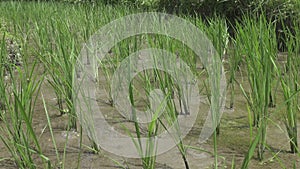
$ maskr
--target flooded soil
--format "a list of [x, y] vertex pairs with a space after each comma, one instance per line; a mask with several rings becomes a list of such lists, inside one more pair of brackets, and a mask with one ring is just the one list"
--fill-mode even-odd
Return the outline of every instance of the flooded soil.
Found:
[[[64, 167], [69, 169], [78, 168], [86, 169], [99, 168], [103, 169], [120, 168], [122, 167], [135, 169], [142, 168], [141, 159], [124, 158], [103, 150], [102, 149], [98, 155], [88, 148], [92, 144], [84, 130], [81, 145], [80, 132], [72, 131], [66, 132], [68, 119], [66, 115], [61, 116], [57, 108], [57, 99], [51, 86], [45, 81], [42, 85], [41, 93], [38, 94], [38, 100], [35, 109], [33, 121], [33, 125], [36, 132], [44, 154], [54, 162], [59, 158], [60, 160], [64, 159], [63, 155], [65, 155]], [[255, 135], [255, 129], [251, 138], [246, 102], [242, 93], [237, 85], [235, 88], [235, 100], [233, 109], [226, 108], [220, 123], [221, 129], [218, 141], [219, 166], [223, 168], [231, 168], [233, 160], [237, 168], [240, 168], [251, 141]], [[267, 149], [265, 153], [265, 159], [260, 162], [255, 154], [253, 159], [251, 160], [249, 168], [253, 169], [268, 168], [272, 169], [281, 168], [292, 168], [295, 162], [298, 167], [300, 166], [300, 159], [298, 155], [290, 153], [288, 136], [283, 122], [279, 120], [282, 113], [278, 111], [286, 110], [282, 104], [282, 91], [276, 92], [276, 108], [270, 108], [271, 113], [270, 120], [267, 131]], [[203, 143], [199, 143], [199, 135], [201, 132], [204, 120], [209, 108], [208, 101], [202, 103], [196, 122], [190, 132], [184, 139], [185, 144], [203, 149], [209, 152], [213, 152], [213, 140], [209, 139]], [[156, 157], [156, 168], [161, 169], [181, 169], [185, 168], [180, 152], [176, 147]], [[107, 115], [107, 120], [114, 119], [110, 123], [113, 127], [118, 128], [118, 125], [127, 122], [120, 115], [116, 114], [114, 108], [109, 103], [108, 93], [103, 89], [107, 86], [101, 86], [99, 92], [99, 98], [98, 103], [103, 113]], [[199, 169], [212, 168], [214, 159], [212, 155], [203, 151], [188, 149], [186, 153], [188, 162], [191, 169]], [[11, 169], [16, 168], [13, 163], [5, 146], [0, 141], [0, 168], [7, 169]], [[59, 155], [57, 156], [47, 121], [42, 99], [42, 94], [46, 102], [47, 108], [51, 121], [51, 125]], [[237, 80], [245, 86], [247, 86], [245, 77], [246, 73], [237, 73]], [[230, 91], [228, 91], [226, 106], [229, 106]], [[105, 84], [105, 78], [100, 78], [99, 84]], [[57, 163], [52, 167], [56, 168], [60, 168], [61, 164]], [[45, 168], [42, 164], [37, 168]], [[0, 121], [0, 126], [4, 124]], [[299, 125], [297, 130], [300, 131]]]

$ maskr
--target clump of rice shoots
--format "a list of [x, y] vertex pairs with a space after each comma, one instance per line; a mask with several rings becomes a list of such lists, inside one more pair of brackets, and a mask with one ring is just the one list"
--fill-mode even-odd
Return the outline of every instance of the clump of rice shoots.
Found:
[[290, 148], [292, 153], [297, 153], [299, 152], [297, 136], [298, 135], [297, 128], [297, 115], [299, 112], [298, 106], [299, 100], [299, 69], [300, 65], [299, 56], [300, 46], [299, 48], [300, 30], [296, 23], [295, 26], [295, 32], [294, 36], [290, 30], [286, 28], [284, 32], [286, 39], [285, 39], [287, 47], [287, 61], [284, 66], [283, 70], [280, 71], [280, 78], [281, 84], [283, 91], [286, 108], [286, 113], [284, 113], [284, 121], [290, 141]]
[[[253, 125], [258, 128], [258, 137], [256, 144], [258, 144], [258, 157], [261, 161], [263, 158], [263, 154], [265, 150], [266, 142], [266, 130], [268, 121], [269, 113], [270, 95], [272, 87], [274, 68], [277, 66], [273, 63], [277, 54], [275, 27], [272, 23], [268, 22], [264, 16], [260, 15], [257, 20], [248, 17], [244, 17], [242, 24], [237, 23], [237, 34], [236, 43], [238, 50], [239, 54], [242, 55], [246, 65], [247, 70], [248, 82], [250, 86], [249, 92], [244, 89], [241, 84], [242, 91], [253, 114]], [[251, 148], [256, 147], [255, 143]]]
[[[42, 81], [43, 83], [43, 78], [38, 78], [32, 73], [35, 71], [36, 61], [33, 65], [21, 67], [16, 67], [12, 64], [7, 64], [6, 70], [9, 74], [7, 80], [0, 80], [0, 93], [1, 103], [5, 108], [1, 110], [1, 120], [3, 121], [3, 125], [0, 129], [0, 140], [3, 142], [11, 156], [15, 164], [19, 168], [36, 168], [37, 162], [35, 158], [37, 154], [43, 162], [45, 168], [51, 168], [51, 164], [49, 160], [42, 152], [38, 138], [34, 130], [32, 120], [35, 106], [38, 96], [35, 94], [39, 92]], [[7, 60], [7, 53], [1, 47], [0, 57], [1, 63], [10, 63]], [[1, 66], [0, 78], [4, 79], [4, 67]], [[2, 46], [5, 43], [3, 39]]]
[[[209, 39], [210, 39], [216, 50], [217, 51], [221, 61], [223, 62], [225, 60], [225, 56], [227, 53], [229, 41], [229, 36], [227, 23], [225, 19], [224, 18], [216, 17], [208, 21], [208, 26], [206, 26], [205, 32], [206, 32]], [[220, 132], [220, 123], [218, 123], [218, 125], [216, 129], [216, 133], [219, 134]], [[230, 101], [232, 102], [231, 104], [233, 105], [233, 99]], [[217, 59], [218, 59], [218, 58], [214, 58]]]

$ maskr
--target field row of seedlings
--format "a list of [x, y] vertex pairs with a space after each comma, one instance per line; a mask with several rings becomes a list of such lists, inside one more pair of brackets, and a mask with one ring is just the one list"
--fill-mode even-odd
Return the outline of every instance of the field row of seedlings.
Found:
[[[209, 168], [249, 168], [250, 163], [257, 163], [264, 160], [264, 153], [268, 151], [273, 154], [276, 164], [280, 164], [279, 168], [298, 168], [300, 155], [299, 151], [297, 126], [299, 109], [300, 25], [295, 22], [292, 30], [288, 28], [283, 30], [286, 52], [279, 55], [276, 30], [276, 24], [281, 22], [271, 22], [261, 15], [245, 15], [240, 22], [235, 23], [234, 36], [230, 36], [228, 32], [229, 23], [224, 18], [216, 17], [203, 21], [202, 19], [183, 16], [205, 33], [212, 43], [219, 54], [212, 59], [222, 61], [225, 68], [227, 83], [227, 97], [226, 108], [235, 111], [240, 110], [235, 104], [238, 90], [242, 95], [247, 113], [248, 130], [250, 137], [248, 149], [243, 155], [243, 161], [228, 160], [222, 164], [223, 155], [218, 153], [218, 139], [223, 131], [222, 124], [219, 99], [222, 94], [219, 90], [220, 67], [216, 67], [215, 76], [210, 78], [208, 70], [192, 50], [179, 41], [166, 36], [149, 34], [135, 36], [126, 39], [116, 44], [99, 64], [96, 80], [99, 87], [105, 89], [104, 98], [98, 98], [99, 102], [104, 102], [112, 111], [116, 107], [114, 89], [111, 85], [114, 73], [129, 55], [142, 49], [151, 48], [163, 49], [174, 54], [188, 65], [189, 69], [201, 83], [199, 85], [199, 94], [206, 96], [207, 104], [211, 104], [211, 114], [214, 131], [211, 137], [211, 149], [206, 150], [189, 141], [189, 135], [185, 139], [181, 137], [181, 130], [177, 118], [182, 113], [187, 113], [185, 100], [184, 89], [178, 85], [176, 79], [166, 72], [155, 69], [149, 69], [137, 74], [130, 84], [128, 91], [129, 100], [132, 105], [140, 110], [148, 110], [155, 102], [164, 107], [164, 112], [160, 113], [160, 107], [156, 107], [152, 113], [150, 122], [142, 124], [137, 122], [137, 115], [134, 109], [127, 113], [131, 115], [130, 120], [115, 114], [106, 113], [112, 117], [110, 125], [118, 124], [115, 129], [131, 137], [140, 156], [140, 161], [135, 160], [135, 164], [110, 156], [102, 150], [92, 138], [93, 129], [81, 126], [76, 111], [76, 96], [74, 82], [78, 76], [75, 70], [83, 44], [99, 29], [106, 24], [123, 16], [141, 11], [134, 9], [115, 6], [94, 6], [79, 4], [27, 2], [0, 2], [0, 57], [1, 61], [0, 82], [0, 167], [8, 168], [82, 168], [84, 159], [91, 155], [95, 158], [106, 158], [110, 161], [103, 164], [95, 163], [94, 168], [102, 168], [109, 165], [122, 168], [159, 168], [157, 161], [155, 142], [151, 139], [174, 125], [177, 135], [172, 135], [185, 168], [194, 168], [194, 164], [189, 163], [189, 156], [186, 152], [190, 149], [207, 153], [214, 158]], [[289, 150], [276, 147], [280, 151], [274, 151], [268, 144], [267, 130], [270, 123], [277, 125], [280, 129], [284, 130], [288, 138]], [[283, 161], [277, 155], [283, 151], [295, 154], [295, 158], [291, 161]], [[53, 126], [58, 117], [61, 124], [68, 123], [59, 130]], [[145, 149], [139, 140], [143, 137], [149, 138]], [[71, 146], [76, 147], [75, 156], [68, 158]], [[77, 141], [73, 145], [71, 136], [75, 133]], [[55, 133], [60, 132], [66, 133], [64, 137]], [[284, 123], [285, 129], [280, 126], [279, 121]], [[50, 144], [51, 150], [47, 149], [46, 144]], [[236, 76], [243, 76], [242, 80]], [[90, 139], [86, 142], [88, 134]], [[46, 140], [45, 135], [49, 136]]]

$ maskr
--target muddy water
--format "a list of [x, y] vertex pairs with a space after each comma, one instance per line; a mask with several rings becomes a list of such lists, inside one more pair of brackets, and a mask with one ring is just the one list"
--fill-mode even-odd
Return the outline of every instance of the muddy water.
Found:
[[[119, 168], [115, 161], [126, 167], [135, 169], [142, 168], [140, 159], [130, 159], [121, 157], [103, 150], [99, 154], [95, 154], [85, 146], [80, 149], [80, 138], [79, 133], [72, 131], [68, 132], [65, 130], [67, 125], [67, 116], [60, 116], [57, 108], [55, 95], [53, 90], [48, 83], [44, 83], [41, 91], [46, 101], [49, 114], [51, 118], [51, 122], [57, 147], [60, 155], [59, 157], [62, 161], [64, 150], [66, 153], [65, 168], [89, 168], [102, 169]], [[237, 168], [240, 168], [245, 154], [250, 144], [250, 134], [247, 109], [245, 100], [238, 86], [236, 86], [235, 93], [235, 104], [233, 110], [226, 109], [222, 117], [221, 124], [221, 132], [218, 138], [219, 167], [231, 168], [231, 162], [233, 158]], [[274, 123], [269, 122], [267, 140], [269, 149], [265, 153], [265, 160], [261, 162], [257, 161], [256, 154], [251, 161], [249, 168], [253, 169], [266, 168], [282, 168], [280, 163], [287, 168], [292, 168], [294, 160], [299, 168], [300, 164], [300, 158], [296, 155], [289, 153], [289, 144], [284, 125], [279, 119], [280, 113], [276, 111], [278, 107], [271, 109], [271, 118]], [[58, 168], [59, 164], [54, 163], [57, 159], [56, 154], [50, 134], [40, 93], [36, 107], [33, 122], [34, 129], [39, 137], [39, 140], [44, 153], [48, 157], [52, 160], [54, 168]], [[184, 143], [189, 145], [198, 147], [207, 151], [213, 152], [213, 141], [210, 139], [200, 144], [198, 141], [206, 114], [209, 108], [208, 102], [203, 102], [194, 127], [184, 139]], [[118, 124], [126, 122], [114, 109], [111, 105], [107, 104], [109, 99], [107, 94], [104, 90], [105, 86], [100, 86], [98, 103], [103, 113], [106, 114], [107, 119], [114, 128], [118, 129]], [[180, 169], [185, 168], [180, 153], [176, 147], [167, 152], [157, 156], [157, 168], [166, 169]], [[196, 150], [187, 149], [187, 158], [191, 169], [212, 168], [213, 158], [211, 154]], [[8, 152], [2, 143], [0, 143], [0, 158], [8, 158], [0, 162], [0, 168], [16, 168], [13, 163], [9, 158]], [[83, 138], [83, 145], [90, 146], [91, 143], [84, 131]], [[282, 93], [279, 91], [276, 96], [276, 100], [278, 105], [282, 102]], [[236, 75], [239, 82], [246, 81], [245, 77], [246, 73]], [[104, 84], [106, 78], [101, 78], [99, 83]], [[38, 168], [44, 168], [42, 163]], [[227, 105], [229, 105], [229, 98], [227, 100]], [[67, 143], [66, 150], [63, 149]], [[230, 94], [228, 90], [228, 98]], [[284, 111], [284, 107], [280, 110]], [[244, 83], [245, 87], [248, 84]]]

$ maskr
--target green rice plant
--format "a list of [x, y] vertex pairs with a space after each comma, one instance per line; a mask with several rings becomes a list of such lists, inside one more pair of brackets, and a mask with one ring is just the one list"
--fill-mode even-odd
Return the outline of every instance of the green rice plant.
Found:
[[[3, 58], [5, 58], [7, 53], [5, 49], [5, 39], [3, 38], [1, 42], [0, 55], [1, 60], [0, 61], [1, 61], [0, 68], [0, 76], [3, 80], [1, 81], [4, 81], [5, 77], [5, 74], [6, 70], [4, 65], [5, 61], [5, 59]], [[1, 116], [3, 115], [3, 111], [1, 111], [5, 109], [5, 94], [1, 94], [0, 97], [0, 112], [1, 110], [0, 117], [0, 121], [3, 117]], [[1, 84], [1, 88], [5, 88], [5, 84], [6, 83], [2, 82], [0, 84]], [[5, 35], [4, 36], [5, 38]]]
[[239, 54], [243, 56], [246, 64], [247, 69], [248, 81], [250, 86], [250, 90], [247, 93], [241, 85], [241, 88], [243, 93], [253, 114], [253, 125], [259, 128], [258, 157], [261, 161], [263, 158], [263, 153], [265, 149], [266, 141], [266, 130], [268, 119], [269, 114], [268, 109], [270, 102], [270, 95], [272, 87], [273, 77], [273, 72], [276, 67], [274, 60], [277, 55], [276, 39], [275, 30], [275, 26], [271, 23], [267, 22], [263, 16], [258, 16], [257, 20], [249, 18], [249, 17], [245, 17], [242, 24], [237, 24], [237, 32], [236, 45], [237, 45]]
[[241, 169], [247, 169], [249, 166], [250, 160], [251, 160], [253, 156], [257, 146], [259, 143], [259, 142], [261, 139], [263, 132], [264, 128], [260, 127], [259, 129], [258, 127], [258, 131], [255, 137], [252, 141], [247, 152], [243, 161]]
[[228, 26], [226, 20], [223, 18], [217, 17], [212, 18], [214, 19], [209, 19], [208, 22], [207, 27], [205, 30], [205, 31], [207, 34], [208, 38], [209, 38], [219, 54], [222, 61], [227, 53], [229, 43], [229, 39]]
[[[229, 39], [228, 27], [225, 19], [223, 18], [215, 17], [215, 18], [208, 20], [208, 25], [205, 30], [206, 33], [208, 37], [211, 41], [219, 55], [221, 60], [223, 62], [228, 49]], [[219, 134], [220, 132], [220, 123], [219, 123], [216, 129], [216, 133]]]
[[[179, 125], [178, 118], [179, 115], [188, 115], [191, 113], [187, 105], [190, 101], [188, 97], [189, 93], [189, 89], [184, 89], [185, 86], [181, 86], [178, 81], [180, 79], [175, 79], [169, 76], [158, 71], [155, 71], [155, 75], [159, 84], [159, 88], [163, 89], [166, 100], [166, 108], [165, 112], [163, 116], [159, 118], [160, 125], [166, 130], [168, 130], [168, 126], [174, 125], [173, 126], [176, 134], [172, 134], [173, 139], [180, 153], [186, 169], [190, 168], [189, 165], [186, 154], [187, 148], [184, 143], [181, 134], [182, 132]], [[164, 48], [169, 50], [171, 52], [176, 55], [176, 59], [173, 62], [175, 66], [179, 66], [180, 72], [174, 71], [175, 75], [177, 78], [181, 76], [180, 73], [184, 72], [186, 68], [181, 65], [177, 65], [178, 59], [182, 59], [189, 67], [189, 68], [194, 74], [199, 75], [199, 73], [196, 67], [196, 57], [194, 53], [189, 50], [181, 43], [168, 38], [160, 37], [160, 35], [157, 39], [160, 48]], [[187, 77], [184, 76], [184, 81], [188, 81]], [[178, 102], [179, 107], [176, 106], [176, 102]], [[186, 91], [188, 93], [182, 93]], [[174, 96], [177, 95], [177, 98]]]
[[221, 106], [225, 103], [221, 99], [225, 94], [220, 92], [221, 86], [220, 87], [221, 78], [222, 66], [221, 66], [227, 52], [229, 43], [229, 36], [227, 24], [225, 19], [217, 17], [209, 20], [206, 26], [201, 19], [196, 20], [196, 24], [198, 28], [199, 28], [205, 32], [207, 36], [211, 41], [216, 50], [216, 54], [209, 58], [211, 64], [204, 68], [208, 71], [210, 75], [213, 75], [213, 77], [209, 77], [209, 85], [205, 85], [206, 90], [208, 95], [208, 99], [210, 102], [210, 111], [212, 119], [212, 128], [214, 128], [213, 137], [213, 146], [214, 164], [214, 168], [218, 168], [218, 161], [217, 140], [217, 136], [220, 132], [220, 122]]
[[53, 36], [52, 35], [50, 31], [49, 33], [49, 27], [51, 27], [50, 23], [40, 23], [36, 21], [35, 24], [35, 29], [34, 40], [35, 44], [37, 47], [36, 52], [39, 57], [40, 58], [42, 63], [44, 63], [44, 72], [53, 72], [52, 75], [57, 77], [55, 78], [52, 77], [52, 80], [47, 80], [49, 83], [54, 89], [55, 94], [56, 96], [58, 108], [60, 112], [61, 115], [65, 113], [64, 110], [64, 106], [63, 102], [64, 102], [62, 85], [63, 86], [58, 74], [52, 69], [49, 68], [57, 65], [51, 65], [52, 60], [55, 60], [51, 57], [55, 56], [56, 50], [54, 44]]
[[[166, 79], [161, 88], [167, 88], [167, 93], [166, 91], [165, 96], [169, 96], [171, 100], [167, 102], [167, 108], [165, 116], [160, 119], [166, 119], [164, 124], [162, 123], [163, 128], [167, 130], [167, 125], [173, 124], [175, 129], [175, 135], [172, 135], [174, 140], [177, 144], [177, 148], [181, 154], [184, 163], [186, 168], [190, 168], [189, 165], [186, 152], [188, 147], [184, 143], [181, 137], [182, 130], [179, 125], [178, 120], [178, 115], [187, 115], [190, 113], [188, 108], [186, 104], [190, 101], [186, 95], [189, 95], [189, 93], [182, 93], [190, 90], [184, 90], [184, 86], [179, 85], [177, 79], [167, 78], [168, 77], [163, 78], [158, 75], [159, 81]], [[206, 67], [207, 71], [212, 71], [215, 76], [209, 79], [210, 86], [212, 93], [210, 97], [208, 93], [209, 101], [212, 101], [211, 107], [211, 111], [212, 121], [213, 128], [217, 128], [217, 124], [219, 123], [220, 119], [220, 106], [222, 105], [220, 101], [220, 97], [221, 97], [219, 92], [220, 76], [221, 69], [220, 64], [221, 60], [220, 59], [220, 55], [216, 54], [210, 58], [213, 63], [212, 63]], [[194, 58], [188, 59], [184, 57], [192, 57], [194, 55], [185, 50], [186, 46], [180, 46], [181, 48], [176, 46], [170, 49], [172, 53], [176, 53], [177, 57], [183, 60], [188, 64], [191, 71], [198, 71], [194, 74], [200, 76], [203, 72], [198, 70], [194, 67], [196, 63]], [[214, 150], [213, 154], [215, 158], [214, 165], [216, 169], [218, 166], [217, 139], [217, 132], [215, 129], [213, 138], [214, 140]], [[178, 111], [173, 96], [177, 93], [180, 107]], [[180, 67], [181, 71], [185, 69], [184, 67]], [[188, 81], [184, 76], [184, 81]], [[170, 46], [175, 45], [172, 42]], [[177, 51], [173, 49], [182, 49]], [[175, 63], [177, 61], [172, 61]], [[175, 72], [175, 74], [180, 72]]]
[[[22, 67], [15, 67], [16, 71], [12, 68], [15, 66], [11, 64], [7, 66], [9, 77], [7, 80], [1, 80], [0, 83], [1, 96], [5, 109], [1, 110], [3, 126], [0, 130], [0, 139], [4, 144], [18, 168], [36, 168], [38, 165], [35, 159], [36, 155], [42, 160], [45, 168], [51, 168], [50, 160], [42, 153], [38, 138], [34, 130], [32, 123], [34, 108], [37, 98], [36, 92], [37, 94], [40, 90], [40, 86], [43, 81], [43, 77], [38, 77], [33, 74], [35, 70], [36, 62], [29, 66], [25, 63]], [[2, 48], [0, 55], [1, 64], [7, 63], [6, 58], [7, 53]], [[1, 79], [4, 79], [4, 66], [1, 65]], [[5, 43], [3, 39], [1, 47], [3, 47]]]
[[[164, 94], [165, 98], [163, 98], [163, 100], [157, 102], [161, 104], [160, 106], [164, 105], [165, 109], [167, 109], [163, 112], [162, 116], [158, 118], [158, 124], [157, 128], [161, 128], [168, 131], [168, 127], [173, 125], [174, 129], [176, 132], [172, 134], [171, 135], [174, 140], [175, 143], [177, 143], [176, 146], [180, 153], [186, 169], [189, 169], [189, 164], [187, 159], [186, 150], [187, 152], [187, 147], [185, 146], [181, 137], [181, 130], [178, 121], [178, 115], [179, 115], [186, 112], [188, 110], [185, 110], [185, 105], [181, 105], [181, 101], [182, 97], [180, 99], [180, 95], [179, 93], [182, 89], [175, 85], [173, 80], [168, 76], [156, 71], [155, 73], [157, 76], [160, 88], [166, 90], [164, 90]], [[178, 92], [179, 110], [178, 111], [175, 105], [174, 94]]]
[[[143, 168], [155, 168], [156, 150], [155, 137], [163, 130], [168, 130], [169, 126], [173, 126], [175, 134], [174, 133], [170, 133], [175, 142], [184, 162], [186, 168], [189, 168], [186, 152], [187, 148], [183, 143], [181, 136], [181, 130], [177, 120], [178, 116], [182, 113], [189, 112], [186, 110], [187, 102], [179, 100], [184, 100], [182, 93], [181, 95], [182, 90], [168, 74], [158, 69], [151, 70], [148, 70], [136, 76], [143, 82], [136, 85], [135, 83], [131, 82], [129, 89], [130, 97], [130, 101], [134, 108], [136, 105], [135, 103], [139, 98], [140, 93], [145, 93], [149, 100], [146, 103], [146, 107], [152, 112], [152, 120], [145, 126], [140, 124], [135, 120], [137, 119], [135, 109], [132, 110], [132, 121], [135, 128], [135, 134], [131, 134], [127, 129], [127, 133], [133, 138], [133, 141], [139, 153], [142, 160]], [[178, 49], [176, 42], [171, 43], [170, 38], [161, 36], [147, 35], [146, 39], [149, 45], [153, 48], [155, 47], [166, 48], [174, 53], [179, 53], [183, 51], [176, 51], [173, 49]], [[138, 38], [133, 41], [133, 46], [138, 46], [138, 47], [132, 47], [138, 50], [140, 45], [134, 43], [141, 43], [144, 41]], [[178, 101], [179, 109], [175, 106], [174, 99], [175, 92], [178, 94]], [[142, 145], [140, 140], [142, 136], [146, 136], [147, 140], [146, 145]], [[158, 112], [160, 112], [163, 107], [165, 108], [163, 113], [159, 116]], [[141, 85], [145, 92], [136, 91], [140, 88]], [[157, 87], [163, 93], [158, 94], [156, 93]], [[141, 128], [147, 128], [146, 133], [141, 131]], [[176, 63], [175, 59], [173, 63]], [[180, 54], [176, 55], [179, 57]], [[157, 107], [152, 107], [154, 105]]]
[[[155, 169], [156, 153], [157, 149], [156, 144], [156, 138], [158, 130], [157, 129], [159, 108], [151, 107], [151, 104], [155, 106], [160, 103], [161, 100], [157, 100], [159, 96], [152, 92], [153, 87], [150, 79], [151, 79], [147, 72], [141, 73], [134, 78], [138, 80], [130, 80], [130, 71], [135, 68], [130, 58], [124, 65], [129, 66], [128, 71], [128, 77], [126, 74], [121, 76], [116, 72], [114, 75], [115, 80], [123, 80], [123, 78], [127, 78], [126, 80], [130, 83], [128, 88], [129, 90], [129, 100], [131, 104], [131, 114], [129, 120], [134, 127], [135, 131], [132, 133], [125, 125], [121, 124], [121, 125], [125, 130], [127, 134], [131, 137], [141, 159], [143, 168]], [[136, 109], [137, 105], [136, 102], [140, 101], [139, 93], [143, 91], [139, 91], [137, 90], [142, 87], [143, 88], [150, 100], [150, 104], [146, 104], [146, 107], [150, 107], [150, 112], [148, 111], [145, 113], [151, 113], [150, 118], [150, 122], [146, 124], [140, 124], [137, 114]], [[146, 137], [146, 143], [144, 146], [142, 143], [142, 136]], [[138, 85], [142, 83], [141, 87]], [[122, 67], [121, 70], [125, 71]], [[121, 82], [117, 82], [118, 85]]]
[[235, 159], [234, 157], [233, 157], [231, 165], [231, 169], [235, 169], [236, 168]]
[[45, 100], [43, 95], [42, 93], [42, 97], [43, 105], [44, 107], [47, 120], [47, 125], [48, 125], [51, 136], [51, 138], [55, 151], [56, 157], [59, 164], [61, 160], [60, 159], [60, 155], [58, 151], [57, 145], [54, 137], [53, 130], [51, 124], [51, 119], [50, 119], [48, 111], [46, 105]]
[[[229, 108], [232, 109], [233, 109], [234, 105], [235, 93], [235, 84], [237, 83], [236, 78], [236, 73], [239, 69], [240, 71], [240, 66], [242, 62], [243, 58], [242, 60], [241, 54], [240, 56], [237, 49], [236, 50], [237, 46], [235, 44], [234, 47], [233, 51], [229, 57], [229, 80], [228, 85], [230, 88], [231, 93], [230, 94], [230, 103]], [[234, 45], [235, 43], [235, 39], [231, 38], [231, 42], [232, 41]]]
[[106, 91], [108, 91], [107, 95], [108, 101], [106, 102], [112, 106], [114, 105], [113, 100], [111, 97], [112, 95], [111, 82], [113, 74], [120, 64], [124, 57], [129, 55], [129, 54], [137, 51], [141, 48], [143, 36], [134, 36], [134, 37], [126, 39], [120, 42], [112, 49], [109, 52], [105, 58], [99, 61], [99, 67], [100, 67], [105, 78]]
[[299, 98], [299, 68], [300, 64], [299, 57], [300, 44], [299, 42], [300, 32], [299, 28], [296, 24], [295, 27], [296, 32], [294, 36], [288, 29], [285, 29], [285, 34], [286, 40], [285, 40], [288, 52], [287, 55], [287, 61], [285, 65], [284, 70], [281, 70], [280, 77], [281, 84], [283, 91], [286, 108], [286, 113], [284, 113], [284, 121], [290, 141], [290, 148], [292, 153], [296, 153], [299, 152], [298, 142], [297, 137], [298, 137], [297, 126], [297, 115], [299, 112], [298, 108]]
[[[136, 147], [139, 152], [142, 162], [143, 168], [155, 169], [156, 150], [155, 145], [155, 141], [153, 136], [157, 133], [157, 131], [155, 127], [156, 123], [156, 119], [153, 119], [148, 126], [148, 133], [147, 137], [148, 139], [146, 145], [146, 150], [143, 150], [143, 147], [141, 141], [141, 135], [139, 123], [138, 124], [136, 113], [134, 109], [132, 109], [132, 115], [136, 133], [137, 142], [133, 139], [133, 141]], [[129, 87], [130, 101], [133, 107], [135, 105], [134, 102], [133, 90], [133, 86], [131, 84]], [[129, 135], [133, 138], [134, 136], [133, 137], [129, 131]]]
[[[175, 129], [176, 133], [177, 134], [173, 135], [172, 136], [180, 153], [186, 169], [190, 169], [186, 153], [187, 149], [185, 146], [181, 137], [181, 131], [178, 120], [178, 115], [182, 115], [190, 113], [189, 112], [188, 108], [187, 110], [187, 105], [185, 105], [185, 99], [182, 92], [183, 90], [179, 85], [175, 84], [174, 80], [166, 75], [163, 78], [162, 74], [159, 74], [158, 72], [156, 74], [160, 83], [160, 88], [162, 89], [166, 89], [164, 95], [165, 95], [166, 103], [166, 112], [165, 112], [163, 117], [159, 118], [160, 125], [164, 128], [162, 129], [168, 130], [167, 126], [171, 126], [172, 124]], [[179, 106], [180, 110], [177, 110], [177, 109], [175, 105], [174, 95], [177, 91], [178, 95], [178, 99], [180, 107]]]
[[[57, 18], [56, 20], [52, 20], [49, 27], [48, 27], [47, 31], [51, 30], [50, 36], [54, 39], [50, 39], [54, 44], [54, 52], [47, 52], [47, 55], [41, 54], [39, 57], [46, 69], [49, 74], [47, 80], [51, 85], [54, 89], [57, 96], [59, 106], [61, 114], [67, 113], [69, 120], [69, 124], [68, 129], [76, 129], [76, 114], [74, 111], [73, 88], [74, 68], [76, 60], [77, 54], [74, 36], [74, 33], [69, 30], [69, 27], [71, 27], [71, 24], [61, 19]], [[42, 34], [37, 38], [44, 38], [46, 34]], [[51, 50], [50, 48], [46, 50]], [[64, 109], [64, 104], [66, 107]], [[65, 104], [62, 103], [65, 101]]]
[[[220, 107], [223, 103], [220, 99], [224, 93], [220, 93], [220, 78], [221, 80], [220, 72], [222, 72], [220, 65], [221, 65], [221, 59], [228, 44], [228, 35], [227, 28], [225, 20], [219, 21], [211, 19], [211, 26], [205, 25], [203, 21], [199, 18], [194, 18], [195, 25], [201, 30], [206, 33], [208, 37], [214, 43], [212, 43], [217, 49], [219, 53], [215, 55], [211, 58], [209, 58], [212, 63], [209, 65], [203, 65], [207, 71], [211, 71], [214, 77], [210, 77], [209, 81], [211, 93], [209, 90], [207, 84], [206, 88], [208, 97], [211, 102], [211, 112], [213, 128], [217, 128], [220, 120]], [[163, 41], [158, 43], [162, 46], [167, 48], [171, 52], [176, 54], [178, 58], [179, 58], [186, 62], [191, 70], [195, 75], [200, 76], [203, 72], [198, 70], [196, 64], [198, 55], [196, 56], [188, 50], [186, 50], [186, 46], [177, 43], [173, 41], [167, 42]], [[172, 102], [167, 104], [167, 113], [168, 117], [164, 117], [169, 120], [163, 124], [165, 125], [178, 122], [176, 120], [178, 113], [182, 112], [187, 113], [184, 101], [188, 98], [184, 98], [183, 91], [180, 85], [176, 85], [176, 81], [169, 78], [167, 81], [165, 88], [169, 91], [173, 91], [178, 93], [178, 99], [183, 101], [182, 106], [180, 106], [180, 110], [178, 111]], [[177, 147], [181, 154], [186, 168], [189, 168], [186, 152], [187, 148], [180, 137], [180, 127], [175, 125], [175, 129], [178, 133], [178, 135], [174, 136], [174, 140], [178, 143]], [[218, 166], [217, 139], [217, 134], [218, 130], [215, 130], [213, 135], [214, 145], [214, 158], [215, 156], [214, 167], [217, 168]], [[170, 93], [169, 95], [174, 95], [174, 93]], [[165, 94], [167, 97], [168, 93]], [[176, 61], [173, 62], [176, 63]]]
[[[141, 85], [149, 99], [149, 103], [145, 104], [149, 111], [146, 113], [151, 113], [151, 119], [149, 123], [145, 124], [140, 124], [138, 120], [137, 115], [135, 108], [137, 99], [139, 98], [136, 91], [138, 90], [139, 86], [134, 84], [131, 80], [129, 87], [129, 96], [130, 102], [133, 108], [131, 114], [131, 120], [134, 125], [135, 133], [133, 134], [124, 126], [123, 126], [132, 140], [138, 152], [141, 159], [143, 168], [155, 169], [156, 156], [157, 150], [156, 144], [157, 142], [156, 137], [158, 134], [158, 126], [159, 122], [158, 120], [160, 109], [160, 105], [164, 102], [157, 93], [153, 92], [154, 87], [152, 81], [151, 73], [145, 72], [137, 76], [142, 82]], [[136, 43], [141, 42], [137, 38], [133, 38], [133, 50], [137, 50], [139, 45]], [[127, 40], [127, 44], [122, 44], [128, 47], [125, 50], [125, 52], [131, 52], [129, 48], [130, 44]], [[142, 145], [141, 139], [143, 136], [146, 137], [146, 145]], [[131, 61], [127, 64], [130, 65], [130, 69], [135, 69], [135, 67], [131, 67]], [[146, 131], [144, 132], [141, 131], [141, 128], [146, 128]], [[153, 105], [155, 106], [158, 104], [160, 104], [158, 107], [152, 107]], [[123, 77], [118, 77], [121, 78]]]

